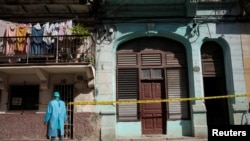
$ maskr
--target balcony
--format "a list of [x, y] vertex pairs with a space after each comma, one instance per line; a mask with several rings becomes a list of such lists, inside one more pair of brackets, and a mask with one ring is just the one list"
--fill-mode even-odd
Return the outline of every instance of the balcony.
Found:
[[202, 15], [207, 15], [207, 13], [211, 13], [212, 10], [217, 10], [224, 11], [219, 15], [225, 15], [225, 13], [229, 15], [236, 15], [240, 13], [235, 14], [231, 12], [234, 7], [238, 5], [238, 0], [154, 0], [156, 1], [150, 0], [105, 0], [102, 5], [102, 7], [99, 11], [101, 14], [100, 18], [106, 20], [112, 19], [113, 20], [130, 20], [147, 19], [151, 19], [148, 21], [152, 21], [156, 18], [161, 19], [185, 18], [191, 18]]
[[35, 64], [35, 65], [42, 64], [69, 64], [67, 63], [74, 64], [94, 64], [94, 59], [95, 45], [93, 44], [93, 40], [91, 36], [72, 36], [68, 35], [66, 36], [28, 36], [22, 37], [18, 36], [14, 37], [15, 36], [7, 37], [0, 37], [0, 65], [14, 65]]
[[114, 19], [127, 18], [131, 19], [132, 18], [138, 19], [139, 18], [156, 18], [173, 17], [184, 16], [186, 11], [186, 0], [154, 0], [156, 1], [150, 0], [107, 0], [103, 1], [101, 9], [98, 11], [102, 14], [100, 18], [105, 18], [109, 19], [110, 18]]
[[241, 12], [241, 9], [240, 9], [238, 0], [197, 0], [195, 8], [196, 8], [196, 13], [195, 17], [198, 19], [205, 20], [203, 19], [210, 20], [214, 20], [219, 21], [217, 20], [224, 21], [235, 21], [239, 16]]
[[[196, 1], [197, 3], [197, 10], [212, 10], [210, 9], [216, 10], [220, 10], [224, 9], [228, 10], [232, 8], [233, 7], [234, 7], [238, 4], [238, 0], [196, 0]], [[193, 1], [191, 0], [189, 0], [191, 1]], [[195, 0], [193, 0], [194, 2]]]
[[93, 14], [97, 6], [98, 5], [90, 3], [86, 0], [0, 0], [0, 11], [1, 19], [8, 21], [17, 22], [17, 23], [21, 22], [32, 23], [41, 22], [54, 21], [68, 19], [75, 19], [80, 20], [83, 22], [89, 23], [93, 23], [94, 22], [94, 18]]

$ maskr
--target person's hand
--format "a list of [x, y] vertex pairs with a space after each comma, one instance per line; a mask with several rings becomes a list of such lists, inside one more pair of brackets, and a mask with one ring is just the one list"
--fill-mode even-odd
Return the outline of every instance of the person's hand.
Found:
[[46, 123], [48, 122], [44, 122], [44, 125], [48, 124]]

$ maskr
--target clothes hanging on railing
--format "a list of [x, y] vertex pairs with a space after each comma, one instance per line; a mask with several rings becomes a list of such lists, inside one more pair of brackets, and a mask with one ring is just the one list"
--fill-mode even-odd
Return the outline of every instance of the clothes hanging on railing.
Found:
[[25, 38], [24, 37], [25, 37], [27, 33], [27, 29], [28, 29], [26, 25], [27, 24], [18, 24], [16, 27], [16, 36], [22, 37], [23, 38], [16, 38], [16, 41], [17, 39], [16, 45], [14, 50], [21, 53], [25, 52], [26, 49], [25, 48], [27, 43], [27, 39]]
[[73, 27], [73, 23], [72, 20], [67, 20], [66, 23], [66, 33], [64, 34], [68, 35], [72, 35], [72, 31], [71, 28]]
[[6, 46], [4, 51], [7, 56], [11, 56], [15, 54], [14, 49], [15, 51], [16, 35], [16, 25], [14, 24], [8, 23], [6, 29], [6, 37], [14, 37], [12, 38], [7, 38]]
[[[53, 23], [51, 24], [52, 28], [52, 36], [57, 36], [59, 33], [59, 24], [57, 23]], [[55, 41], [54, 37], [52, 40], [52, 43], [56, 42]]]
[[30, 43], [31, 45], [31, 40], [30, 36], [32, 33], [32, 24], [27, 24], [27, 35], [26, 40], [25, 51], [23, 52], [28, 53], [29, 53]]
[[65, 22], [61, 22], [59, 25], [59, 34], [57, 35], [60, 35], [59, 40], [60, 41], [64, 40], [63, 39], [64, 34], [65, 35], [67, 28], [66, 23]]
[[14, 56], [12, 55], [19, 54], [28, 53], [32, 55], [42, 54], [46, 51], [52, 49], [55, 43], [55, 39], [57, 39], [52, 36], [58, 36], [58, 41], [63, 41], [63, 36], [66, 35], [72, 35], [72, 33], [70, 29], [72, 28], [73, 24], [72, 20], [67, 20], [67, 21], [56, 23], [52, 23], [46, 22], [46, 23], [42, 25], [39, 23], [33, 24], [35, 25], [29, 24], [24, 24], [10, 23], [6, 24], [6, 32], [4, 36], [4, 37], [8, 37], [2, 39], [7, 39], [6, 43], [4, 42], [0, 42], [4, 44], [2, 53], [9, 56]]
[[29, 52], [29, 54], [34, 55], [43, 54], [44, 50], [42, 43], [43, 45], [43, 38], [42, 38], [44, 31], [44, 27], [38, 26], [33, 26], [32, 29], [32, 35], [30, 47]]
[[52, 45], [52, 36], [51, 38], [52, 32], [53, 27], [54, 29], [54, 24], [49, 24], [49, 22], [45, 23], [43, 26], [44, 30], [43, 37], [44, 35], [43, 40], [44, 44], [45, 42], [45, 46], [47, 49], [51, 49]]

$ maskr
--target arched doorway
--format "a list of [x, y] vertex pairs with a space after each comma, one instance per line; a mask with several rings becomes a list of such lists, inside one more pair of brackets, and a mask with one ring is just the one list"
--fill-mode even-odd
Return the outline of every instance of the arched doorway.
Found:
[[[120, 45], [117, 49], [117, 89], [117, 100], [147, 100], [189, 97], [189, 93], [187, 80], [188, 80], [186, 52], [185, 48], [181, 43], [167, 38], [159, 37], [141, 37], [126, 42]], [[118, 121], [127, 121], [125, 122], [141, 121], [142, 127], [142, 134], [167, 134], [166, 128], [167, 120], [175, 120], [188, 119], [190, 118], [189, 109], [189, 102], [185, 101], [181, 102], [164, 103], [162, 102], [156, 103], [124, 104], [117, 106]]]
[[[225, 71], [224, 66], [224, 58], [223, 51], [220, 45], [217, 43], [213, 41], [208, 41], [203, 44], [201, 48], [202, 62], [203, 72], [203, 76], [204, 92], [206, 97], [213, 96], [220, 96], [227, 95], [226, 86]], [[225, 97], [220, 99], [209, 99], [205, 100], [206, 110], [207, 108], [207, 124], [208, 126], [213, 125], [228, 125], [229, 123], [228, 101]]]

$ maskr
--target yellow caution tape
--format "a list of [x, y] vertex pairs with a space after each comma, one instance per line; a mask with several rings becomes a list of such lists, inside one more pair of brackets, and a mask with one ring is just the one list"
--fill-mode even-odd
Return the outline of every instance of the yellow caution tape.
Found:
[[127, 100], [109, 101], [82, 101], [70, 102], [67, 104], [72, 105], [107, 105], [124, 104], [129, 104], [146, 103], [152, 103], [169, 102], [174, 102], [187, 101], [202, 100], [213, 99], [228, 98], [239, 97], [250, 96], [250, 94], [232, 94], [232, 95], [214, 96], [204, 97], [186, 98], [177, 98], [161, 99], [143, 100]]

